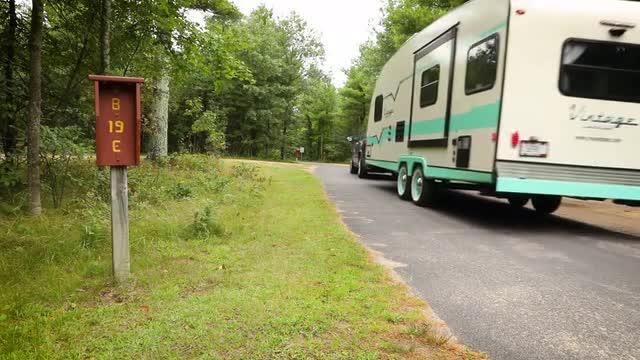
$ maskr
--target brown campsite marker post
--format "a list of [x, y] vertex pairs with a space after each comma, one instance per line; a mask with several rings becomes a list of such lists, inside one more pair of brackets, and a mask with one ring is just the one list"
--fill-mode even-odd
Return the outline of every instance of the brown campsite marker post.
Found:
[[96, 157], [98, 166], [109, 166], [111, 170], [112, 228], [113, 260], [113, 272], [115, 279], [119, 282], [124, 282], [129, 278], [130, 270], [127, 166], [139, 166], [141, 146], [140, 140], [141, 122], [141, 86], [145, 79], [137, 78], [92, 75], [88, 78], [95, 83], [96, 138]]

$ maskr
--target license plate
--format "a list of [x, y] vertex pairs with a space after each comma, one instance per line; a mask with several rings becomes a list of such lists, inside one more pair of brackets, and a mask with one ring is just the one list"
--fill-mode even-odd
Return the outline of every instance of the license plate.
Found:
[[547, 157], [549, 148], [548, 142], [530, 141], [522, 141], [520, 145], [520, 157]]

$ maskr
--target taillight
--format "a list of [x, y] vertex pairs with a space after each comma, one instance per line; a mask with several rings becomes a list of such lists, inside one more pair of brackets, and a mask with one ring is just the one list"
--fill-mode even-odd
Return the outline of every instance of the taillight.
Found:
[[511, 136], [511, 144], [513, 148], [515, 148], [519, 145], [520, 141], [520, 139], [519, 132], [515, 131], [517, 132], [513, 132]]

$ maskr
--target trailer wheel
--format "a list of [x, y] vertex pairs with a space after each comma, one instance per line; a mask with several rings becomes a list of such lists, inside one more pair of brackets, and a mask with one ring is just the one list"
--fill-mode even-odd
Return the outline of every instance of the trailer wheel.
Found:
[[543, 215], [551, 214], [558, 210], [560, 206], [562, 201], [562, 197], [558, 196], [542, 195], [532, 197], [532, 202], [533, 206], [537, 212]]
[[411, 177], [408, 172], [407, 165], [403, 164], [401, 166], [397, 176], [397, 193], [399, 197], [403, 200], [411, 200]]
[[411, 177], [411, 196], [412, 200], [417, 206], [430, 207], [435, 205], [437, 201], [438, 191], [438, 184], [434, 180], [425, 178], [423, 170], [420, 166], [417, 166]]
[[526, 196], [520, 195], [511, 195], [507, 197], [509, 203], [511, 207], [519, 209], [522, 208], [529, 202], [530, 198]]
[[353, 160], [351, 160], [350, 170], [350, 174], [353, 174], [354, 175], [358, 173], [358, 169], [353, 162]]
[[368, 177], [368, 173], [367, 169], [366, 160], [364, 156], [360, 158], [360, 161], [358, 169], [358, 177], [362, 179], [366, 178]]

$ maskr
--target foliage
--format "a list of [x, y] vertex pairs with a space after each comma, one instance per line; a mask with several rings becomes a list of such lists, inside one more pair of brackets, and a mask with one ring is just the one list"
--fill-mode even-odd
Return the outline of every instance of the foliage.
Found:
[[183, 183], [179, 183], [175, 185], [174, 186], [171, 192], [174, 198], [174, 199], [179, 200], [191, 198], [193, 196], [193, 192], [192, 187], [187, 184]]
[[15, 190], [25, 183], [24, 177], [24, 173], [21, 167], [16, 163], [12, 161], [4, 161], [0, 163], [0, 185], [1, 193], [5, 194], [5, 195]]
[[208, 238], [212, 236], [218, 236], [223, 233], [222, 229], [219, 224], [216, 223], [215, 216], [214, 212], [211, 206], [207, 206], [202, 209], [195, 212], [193, 222], [190, 227], [191, 234], [197, 237], [202, 238]]
[[76, 127], [56, 127], [54, 128], [43, 126], [41, 130], [41, 152], [40, 154], [43, 179], [47, 186], [53, 203], [54, 208], [58, 208], [62, 203], [67, 186], [75, 181], [77, 183], [79, 179], [73, 177], [74, 161], [80, 159], [90, 152], [89, 146], [85, 145], [80, 128]]
[[201, 142], [194, 141], [193, 145], [199, 148], [195, 149], [197, 150], [220, 154], [224, 150], [226, 146], [224, 129], [226, 125], [222, 122], [223, 117], [213, 111], [205, 111], [200, 99], [187, 100], [187, 108], [185, 115], [195, 120], [191, 126], [192, 132], [192, 136], [196, 137], [201, 136]]
[[[310, 149], [306, 159], [345, 158], [343, 126], [336, 121], [336, 89], [330, 87], [317, 92], [318, 78], [328, 85], [328, 76], [321, 71], [324, 52], [317, 33], [296, 13], [280, 18], [264, 6], [243, 17], [229, 0], [194, 1], [111, 0], [111, 72], [116, 75], [145, 77], [147, 81], [143, 87], [143, 111], [144, 149], [149, 151], [149, 141], [160, 129], [153, 111], [154, 85], [161, 77], [170, 76], [170, 88], [168, 144], [171, 152], [205, 152], [278, 159], [291, 158], [296, 147], [303, 146]], [[100, 69], [100, 23], [99, 3], [89, 0], [47, 1], [43, 49], [43, 125], [52, 128], [73, 126], [79, 128], [85, 140], [94, 138], [93, 88], [85, 76]], [[28, 87], [28, 54], [27, 50], [29, 7], [19, 3], [17, 10], [16, 57], [11, 72], [15, 80], [15, 88], [2, 106], [12, 110], [17, 129], [24, 128], [27, 112], [24, 106]], [[207, 16], [203, 26], [190, 22], [189, 15], [195, 12]], [[324, 96], [310, 111], [303, 103], [312, 96]], [[8, 26], [7, 17], [0, 18], [0, 30], [4, 33]], [[8, 12], [5, 2], [0, 2], [0, 13]], [[23, 139], [18, 139], [18, 149], [25, 145]], [[6, 54], [1, 52], [0, 63], [4, 64]], [[4, 70], [0, 76], [0, 84], [4, 81]], [[305, 116], [312, 112], [311, 121]]]

